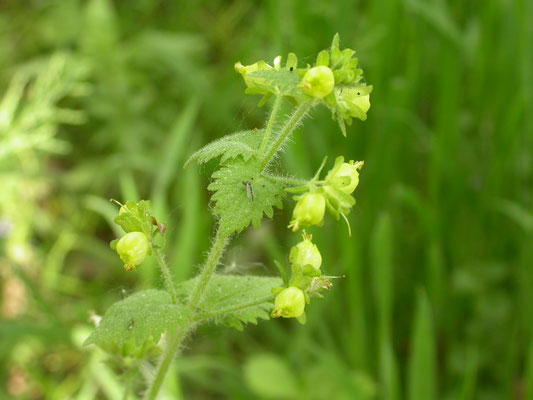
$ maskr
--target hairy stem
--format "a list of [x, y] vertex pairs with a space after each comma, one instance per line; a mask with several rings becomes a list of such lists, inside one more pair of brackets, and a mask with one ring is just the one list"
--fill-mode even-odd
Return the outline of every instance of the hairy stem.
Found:
[[275, 98], [275, 102], [271, 111], [269, 119], [266, 126], [261, 146], [260, 145], [259, 153], [261, 154], [265, 151], [267, 146], [269, 142], [270, 136], [278, 114], [281, 104], [283, 96], [279, 95]]
[[159, 248], [155, 247], [151, 241], [150, 245], [153, 254], [157, 261], [161, 269], [164, 278], [166, 283], [167, 288], [171, 296], [173, 304], [176, 304], [176, 292], [168, 266]]
[[[220, 234], [220, 230], [217, 230], [214, 240], [205, 265], [200, 273], [198, 282], [191, 296], [187, 305], [194, 315], [196, 309], [201, 300], [209, 282], [219, 262], [229, 238]], [[181, 326], [170, 336], [168, 345], [163, 355], [154, 380], [145, 396], [145, 400], [155, 400], [160, 390], [170, 366], [185, 336], [194, 326], [194, 316], [185, 326]], [[159, 254], [158, 261], [160, 260], [165, 266], [162, 270], [169, 271], [160, 253], [154, 252], [155, 254]], [[175, 291], [172, 285], [172, 290], [175, 297]]]
[[160, 364], [159, 364], [155, 378], [151, 384], [149, 389], [145, 396], [145, 400], [156, 400], [167, 373], [170, 366], [178, 350], [183, 339], [186, 335], [190, 328], [178, 327], [177, 329], [169, 339], [168, 345], [163, 354]]
[[292, 178], [288, 177], [271, 175], [262, 173], [262, 176], [270, 180], [282, 183], [293, 186], [304, 186], [308, 184], [308, 181], [301, 179]]
[[276, 140], [269, 149], [267, 153], [263, 159], [262, 158], [261, 170], [264, 170], [281, 146], [294, 130], [312, 106], [314, 101], [308, 100], [299, 105], [287, 121], [283, 127]]
[[201, 300], [209, 282], [213, 274], [214, 273], [222, 255], [225, 247], [229, 240], [228, 236], [224, 236], [221, 234], [219, 229], [216, 234], [210, 251], [206, 263], [200, 272], [198, 282], [190, 298], [189, 297], [188, 307], [194, 312]]

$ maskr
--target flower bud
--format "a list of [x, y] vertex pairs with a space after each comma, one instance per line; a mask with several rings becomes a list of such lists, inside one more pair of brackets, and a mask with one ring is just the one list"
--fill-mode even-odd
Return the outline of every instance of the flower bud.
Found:
[[312, 236], [304, 233], [302, 241], [296, 245], [292, 247], [290, 252], [289, 259], [292, 265], [296, 265], [302, 267], [307, 265], [311, 265], [315, 270], [319, 270], [322, 262], [322, 258], [320, 252], [315, 244], [312, 243]]
[[319, 98], [323, 98], [332, 92], [335, 84], [335, 79], [332, 70], [326, 66], [322, 65], [309, 69], [304, 75], [300, 84], [300, 88], [307, 94], [312, 97]]
[[370, 107], [369, 95], [372, 89], [372, 86], [361, 86], [363, 87], [351, 88], [346, 88], [337, 94], [337, 105], [339, 113], [344, 117], [353, 117], [364, 121], [367, 117], [367, 113]]
[[116, 250], [122, 260], [125, 264], [124, 268], [127, 270], [131, 270], [142, 263], [148, 254], [150, 249], [149, 239], [146, 234], [139, 232], [130, 232], [123, 236], [118, 242], [116, 246]]
[[293, 228], [294, 233], [302, 226], [308, 226], [321, 224], [324, 216], [326, 204], [324, 195], [322, 193], [314, 192], [315, 193], [308, 192], [300, 197], [294, 209], [292, 221], [290, 223], [289, 228]]
[[358, 170], [362, 167], [363, 163], [361, 162], [356, 162], [352, 160], [348, 163], [344, 162], [340, 164], [335, 166], [332, 170], [330, 170], [326, 178], [327, 183], [337, 189], [349, 194], [353, 193], [359, 182], [359, 174]]
[[273, 317], [294, 318], [301, 317], [304, 312], [305, 306], [305, 296], [303, 291], [297, 287], [292, 286], [282, 290], [275, 298], [275, 307], [272, 313]]
[[255, 94], [266, 94], [271, 91], [268, 82], [263, 78], [251, 75], [255, 72], [272, 69], [273, 68], [264, 61], [260, 61], [253, 64], [246, 66], [242, 65], [239, 61], [235, 65], [235, 70], [241, 74], [248, 89], [246, 93]]

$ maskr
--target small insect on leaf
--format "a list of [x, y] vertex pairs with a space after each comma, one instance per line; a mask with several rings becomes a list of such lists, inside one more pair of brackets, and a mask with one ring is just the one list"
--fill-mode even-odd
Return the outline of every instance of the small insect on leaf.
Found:
[[135, 326], [135, 322], [133, 318], [132, 318], [128, 327], [128, 331], [129, 331]]
[[253, 203], [254, 199], [254, 193], [252, 184], [248, 181], [244, 181], [242, 182], [246, 187], [248, 199], [249, 198]]

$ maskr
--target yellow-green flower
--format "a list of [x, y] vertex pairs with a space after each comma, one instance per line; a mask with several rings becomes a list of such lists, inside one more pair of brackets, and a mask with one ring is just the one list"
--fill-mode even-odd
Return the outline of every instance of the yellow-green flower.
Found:
[[300, 318], [304, 312], [305, 306], [305, 296], [303, 291], [297, 287], [292, 286], [282, 290], [275, 298], [275, 307], [272, 313], [273, 317], [294, 318]]

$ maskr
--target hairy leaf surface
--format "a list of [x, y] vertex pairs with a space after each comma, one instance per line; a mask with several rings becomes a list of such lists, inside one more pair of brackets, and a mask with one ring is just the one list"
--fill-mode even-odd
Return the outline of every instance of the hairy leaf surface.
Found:
[[185, 164], [186, 165], [193, 161], [203, 164], [215, 158], [221, 157], [221, 161], [222, 163], [228, 160], [233, 159], [239, 156], [242, 156], [244, 160], [248, 160], [257, 153], [257, 150], [260, 146], [263, 136], [263, 130], [247, 130], [249, 131], [238, 132], [234, 134], [225, 136], [217, 140], [210, 143], [194, 153]]
[[278, 88], [280, 94], [288, 95], [292, 95], [296, 94], [300, 92], [298, 86], [301, 80], [296, 70], [291, 71], [284, 69], [276, 70], [278, 69], [271, 69], [265, 70], [256, 71], [249, 74], [254, 77], [262, 78], [269, 84]]
[[236, 159], [227, 163], [212, 174], [214, 181], [208, 186], [208, 190], [215, 192], [211, 198], [215, 202], [213, 213], [220, 218], [220, 230], [223, 235], [229, 235], [233, 233], [239, 233], [251, 223], [258, 229], [264, 214], [272, 219], [273, 213], [273, 207], [283, 208], [282, 200], [285, 195], [284, 187], [280, 184], [267, 179], [261, 176], [260, 162], [253, 158], [249, 160]]
[[[282, 279], [277, 277], [244, 276], [230, 275], [215, 275], [211, 279], [204, 297], [199, 306], [202, 310], [203, 315], [216, 323], [242, 330], [245, 323], [257, 323], [258, 318], [269, 319], [269, 312], [272, 308], [272, 288], [283, 286]], [[198, 277], [184, 282], [178, 288], [179, 295], [185, 298], [196, 288]]]
[[105, 314], [98, 327], [85, 341], [85, 345], [95, 344], [107, 349], [112, 344], [119, 346], [129, 343], [139, 346], [149, 340], [158, 343], [162, 333], [175, 330], [183, 316], [178, 306], [173, 304], [167, 291], [151, 289], [136, 293], [112, 305]]

